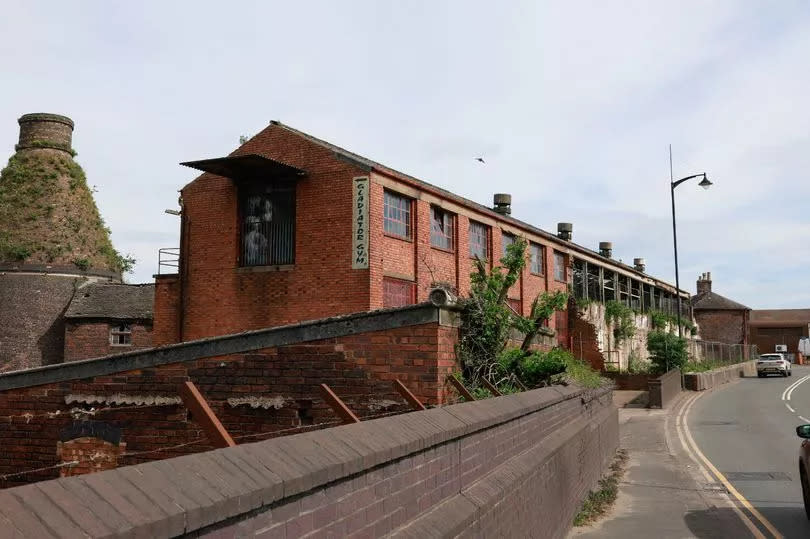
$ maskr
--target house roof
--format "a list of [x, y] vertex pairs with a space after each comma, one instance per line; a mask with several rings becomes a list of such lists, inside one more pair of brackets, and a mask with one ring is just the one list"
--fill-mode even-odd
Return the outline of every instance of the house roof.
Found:
[[694, 310], [751, 310], [750, 308], [734, 301], [714, 292], [709, 291], [696, 295], [692, 297], [692, 306]]
[[129, 285], [121, 284], [105, 284], [93, 283], [77, 289], [64, 317], [69, 319], [98, 318], [122, 320], [151, 320], [153, 316], [154, 284]]

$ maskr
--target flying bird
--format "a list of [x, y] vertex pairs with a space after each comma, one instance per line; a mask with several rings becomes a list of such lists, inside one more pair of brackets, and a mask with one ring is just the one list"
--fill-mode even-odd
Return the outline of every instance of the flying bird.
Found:
[[474, 159], [480, 162], [485, 164], [485, 162], [483, 158], [481, 157], [477, 157]]

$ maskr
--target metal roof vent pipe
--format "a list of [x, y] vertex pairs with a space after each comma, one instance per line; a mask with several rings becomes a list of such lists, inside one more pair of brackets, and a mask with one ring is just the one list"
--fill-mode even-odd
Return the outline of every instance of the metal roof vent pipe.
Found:
[[573, 227], [572, 223], [568, 223], [560, 222], [557, 226], [558, 233], [557, 234], [558, 237], [566, 241], [571, 241], [572, 237], [572, 233]]
[[511, 215], [511, 204], [512, 198], [510, 194], [500, 193], [495, 193], [494, 196], [494, 206], [493, 210], [498, 213], [504, 215]]
[[599, 242], [599, 254], [606, 258], [612, 258], [612, 242]]
[[640, 272], [644, 273], [646, 269], [646, 265], [645, 260], [644, 258], [634, 258], [633, 264], [635, 269]]

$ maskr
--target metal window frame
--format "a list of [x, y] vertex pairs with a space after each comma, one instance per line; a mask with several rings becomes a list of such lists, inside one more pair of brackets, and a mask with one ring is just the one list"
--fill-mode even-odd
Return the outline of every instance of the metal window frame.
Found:
[[[383, 212], [383, 232], [387, 235], [412, 241], [413, 229], [412, 223], [413, 219], [413, 199], [404, 195], [388, 189], [384, 189]], [[402, 213], [407, 213], [406, 219], [395, 219], [389, 216], [389, 208], [393, 208]], [[405, 230], [404, 235], [396, 231], [389, 230], [389, 223], [399, 226], [404, 226]], [[404, 207], [394, 206], [388, 202], [392, 199], [404, 203]]]

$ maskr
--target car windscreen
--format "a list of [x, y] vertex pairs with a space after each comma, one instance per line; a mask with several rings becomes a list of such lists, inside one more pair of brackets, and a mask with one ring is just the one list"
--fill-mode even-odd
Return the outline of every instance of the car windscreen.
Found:
[[783, 359], [779, 356], [773, 355], [761, 355], [759, 360], [766, 361], [770, 361], [779, 360]]

